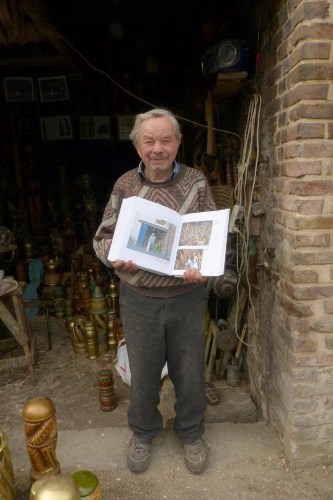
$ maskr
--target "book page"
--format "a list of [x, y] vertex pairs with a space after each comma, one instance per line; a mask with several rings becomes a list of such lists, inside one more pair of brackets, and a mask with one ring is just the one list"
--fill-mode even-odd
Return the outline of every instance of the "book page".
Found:
[[[172, 258], [175, 252], [174, 243], [181, 217], [178, 213], [168, 208], [148, 200], [136, 197], [132, 197], [123, 201], [109, 255], [109, 260], [132, 260], [139, 268], [160, 274], [172, 275], [173, 263]], [[126, 213], [126, 218], [123, 212]]]
[[182, 222], [178, 244], [176, 251], [175, 262], [173, 273], [175, 275], [181, 275], [188, 269], [198, 269], [203, 276], [218, 276], [223, 274], [224, 269], [229, 217], [229, 209], [217, 211], [189, 214], [182, 216]]

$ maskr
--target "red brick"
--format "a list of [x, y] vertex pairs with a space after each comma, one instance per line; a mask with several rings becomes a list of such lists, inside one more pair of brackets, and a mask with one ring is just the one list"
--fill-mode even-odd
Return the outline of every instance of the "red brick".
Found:
[[303, 84], [301, 83], [282, 96], [282, 108], [288, 107], [302, 100], [308, 99], [313, 100], [323, 100], [327, 99], [329, 86], [327, 83], [307, 83]]
[[298, 196], [313, 196], [324, 195], [333, 193], [333, 180], [316, 180], [312, 181], [291, 181], [289, 187], [289, 194], [295, 194]]
[[325, 339], [325, 347], [328, 349], [333, 349], [333, 336], [326, 336]]
[[331, 245], [327, 245], [327, 241], [324, 237], [324, 235], [316, 234], [307, 234], [303, 235], [297, 234], [295, 238], [295, 241], [294, 248], [305, 247], [326, 247]]
[[307, 175], [321, 175], [322, 171], [322, 161], [297, 161], [293, 161], [285, 162], [281, 164], [281, 175], [291, 177], [299, 177]]
[[293, 352], [312, 352], [317, 350], [318, 346], [318, 340], [314, 338], [306, 338], [302, 337], [304, 338], [296, 338], [298, 339], [293, 338], [291, 341], [291, 348]]
[[286, 57], [288, 53], [288, 43], [286, 40], [279, 48], [277, 52], [278, 60], [281, 61], [286, 58]]
[[311, 2], [306, 2], [302, 4], [301, 9], [302, 7], [304, 17], [302, 17], [302, 20], [325, 19], [323, 18], [329, 17], [330, 13], [330, 1], [313, 1]]
[[317, 39], [328, 40], [333, 40], [333, 24], [329, 23], [312, 23], [309, 25], [304, 24], [296, 28], [292, 35], [291, 42], [291, 46], [296, 46], [298, 42], [305, 40], [311, 39], [313, 40]]
[[333, 300], [327, 300], [329, 301], [325, 301], [324, 305], [325, 313], [328, 314], [333, 314]]
[[323, 119], [329, 119], [333, 118], [333, 103], [329, 103], [325, 102], [326, 103], [320, 103], [312, 104], [302, 103], [298, 105], [290, 111], [290, 121], [296, 121], [302, 118]]
[[291, 374], [293, 380], [296, 381], [316, 381], [318, 377], [318, 375], [317, 370], [301, 369], [292, 369]]
[[278, 160], [280, 161], [284, 160], [284, 149], [283, 147], [279, 147], [277, 152], [278, 154]]
[[333, 319], [330, 317], [327, 318], [326, 317], [322, 318], [310, 321], [310, 327], [312, 331], [317, 331], [323, 333], [332, 333], [333, 329]]
[[295, 28], [299, 23], [306, 20], [319, 19], [323, 19], [329, 16], [329, 2], [322, 2], [314, 1], [312, 2], [307, 2], [300, 5], [291, 15], [289, 20], [286, 24], [284, 28], [284, 38], [286, 38]]
[[324, 396], [326, 397], [322, 398], [322, 402], [326, 410], [332, 410], [333, 408], [333, 398], [330, 396]]
[[292, 262], [296, 265], [304, 265], [331, 264], [333, 263], [333, 251], [314, 251], [312, 252], [294, 252], [292, 256]]
[[[301, 157], [304, 158], [329, 158], [333, 157], [333, 144], [327, 141], [328, 142], [312, 142], [310, 143], [306, 142], [302, 144], [287, 144], [284, 148], [284, 159]], [[282, 157], [277, 159], [281, 162]]]
[[282, 143], [289, 142], [294, 140], [310, 138], [325, 138], [325, 123], [299, 123], [296, 125], [290, 126], [286, 128], [281, 131], [281, 139]]
[[282, 113], [280, 113], [278, 117], [278, 123], [279, 127], [282, 127], [286, 125], [286, 113], [284, 112]]
[[279, 65], [271, 71], [268, 74], [266, 78], [266, 88], [268, 88], [273, 85], [275, 85], [277, 81], [281, 78], [282, 66], [283, 65]]
[[285, 296], [281, 296], [280, 301], [281, 305], [287, 313], [293, 316], [298, 317], [305, 317], [310, 316], [313, 314], [312, 309], [312, 304], [308, 304], [308, 303], [305, 304], [301, 302], [294, 302], [290, 300]]
[[333, 65], [329, 63], [304, 63], [300, 64], [294, 69], [292, 71], [290, 75], [291, 77], [291, 84], [295, 85], [300, 82], [310, 80], [331, 80], [333, 77]]
[[293, 285], [287, 283], [285, 287], [286, 292], [288, 296], [294, 300], [313, 300], [325, 298], [333, 296], [333, 286], [325, 285], [310, 286], [300, 285]]
[[284, 181], [280, 179], [274, 179], [274, 183], [276, 191], [279, 192], [283, 192], [284, 185]]
[[286, 216], [280, 211], [276, 211], [275, 214], [275, 222], [279, 224], [281, 224], [285, 226]]
[[[299, 230], [304, 230], [323, 229], [321, 230], [333, 229], [333, 216], [309, 216], [299, 215], [291, 216], [288, 212], [284, 221], [284, 225], [290, 229]], [[320, 263], [325, 263], [324, 261]], [[308, 263], [304, 262], [306, 264]]]
[[288, 17], [288, 12], [287, 5], [285, 5], [281, 10], [278, 15], [277, 17], [278, 21], [278, 26], [280, 27], [287, 21]]
[[297, 64], [301, 61], [309, 59], [329, 59], [330, 55], [331, 44], [323, 42], [306, 42], [295, 50], [286, 60], [283, 64], [282, 69], [282, 74], [285, 74]]
[[333, 355], [319, 355], [317, 356], [301, 356], [296, 358], [295, 361], [295, 366], [298, 366], [321, 367], [333, 365]]
[[328, 139], [332, 139], [333, 137], [333, 123], [328, 123], [327, 126], [328, 128], [327, 133], [327, 137]]
[[281, 197], [279, 201], [279, 208], [283, 210], [298, 212], [302, 214], [317, 215], [322, 213], [323, 204], [323, 200], [302, 200], [298, 198]]
[[277, 98], [265, 106], [263, 114], [266, 117], [273, 116], [273, 115], [281, 110], [281, 99], [279, 98]]
[[309, 322], [310, 321], [309, 319], [299, 318], [288, 316], [287, 319], [286, 325], [288, 329], [291, 333], [296, 332], [302, 335], [310, 332], [311, 330]]
[[289, 270], [287, 273], [285, 270], [281, 271], [284, 277], [286, 277], [293, 283], [318, 283], [319, 279], [318, 278], [318, 273], [315, 271], [308, 269], [302, 269], [296, 268]]
[[293, 412], [304, 413], [308, 413], [315, 410], [317, 406], [317, 401], [313, 399], [300, 399], [292, 401], [291, 409]]

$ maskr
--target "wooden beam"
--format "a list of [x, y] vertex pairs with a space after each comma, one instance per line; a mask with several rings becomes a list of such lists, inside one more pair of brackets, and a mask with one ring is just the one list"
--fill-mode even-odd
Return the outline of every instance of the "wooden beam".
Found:
[[33, 68], [46, 67], [69, 66], [73, 67], [70, 57], [63, 55], [55, 55], [53, 56], [45, 57], [27, 58], [5, 59], [0, 60], [0, 68], [21, 68]]

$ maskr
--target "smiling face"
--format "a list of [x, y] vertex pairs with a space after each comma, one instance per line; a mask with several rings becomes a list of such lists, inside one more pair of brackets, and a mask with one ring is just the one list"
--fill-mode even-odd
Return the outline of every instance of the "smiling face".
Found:
[[174, 127], [172, 122], [168, 116], [151, 118], [142, 122], [140, 129], [139, 143], [134, 144], [137, 151], [145, 166], [144, 174], [153, 182], [161, 182], [167, 179], [173, 173], [173, 164], [175, 160], [180, 142], [176, 137]]

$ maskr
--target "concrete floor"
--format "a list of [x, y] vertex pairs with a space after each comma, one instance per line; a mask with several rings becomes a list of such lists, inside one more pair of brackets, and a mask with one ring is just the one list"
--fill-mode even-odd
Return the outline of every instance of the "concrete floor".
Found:
[[[280, 441], [272, 429], [264, 422], [257, 422], [255, 409], [246, 387], [232, 388], [227, 385], [225, 380], [214, 382], [219, 391], [221, 400], [217, 406], [209, 406], [206, 417], [206, 432], [204, 437], [209, 451], [209, 466], [201, 476], [192, 475], [185, 466], [182, 446], [170, 428], [165, 428], [152, 444], [152, 458], [149, 468], [142, 474], [135, 474], [128, 470], [125, 457], [126, 447], [131, 435], [127, 427], [126, 414], [128, 405], [129, 389], [115, 372], [115, 387], [118, 404], [114, 411], [106, 413], [99, 409], [96, 374], [101, 369], [107, 367], [114, 369], [110, 356], [105, 355], [92, 362], [81, 356], [73, 355], [68, 335], [63, 322], [52, 320], [53, 350], [48, 350], [44, 317], [38, 317], [30, 321], [36, 335], [38, 347], [37, 386], [32, 386], [25, 370], [20, 369], [0, 374], [0, 429], [7, 433], [15, 474], [17, 500], [29, 500], [29, 478], [30, 466], [26, 450], [26, 441], [23, 429], [22, 410], [26, 401], [36, 396], [45, 395], [51, 398], [55, 406], [58, 425], [58, 442], [56, 452], [63, 473], [69, 474], [77, 470], [87, 469], [95, 473], [101, 482], [103, 500], [154, 500], [158, 499], [207, 500], [214, 498], [224, 500], [263, 499], [269, 496], [270, 500], [302, 500], [313, 499], [328, 500], [333, 498], [333, 467], [324, 465], [310, 470], [292, 471], [288, 465]], [[161, 407], [167, 423], [172, 416], [174, 395], [169, 383], [162, 390]]]

